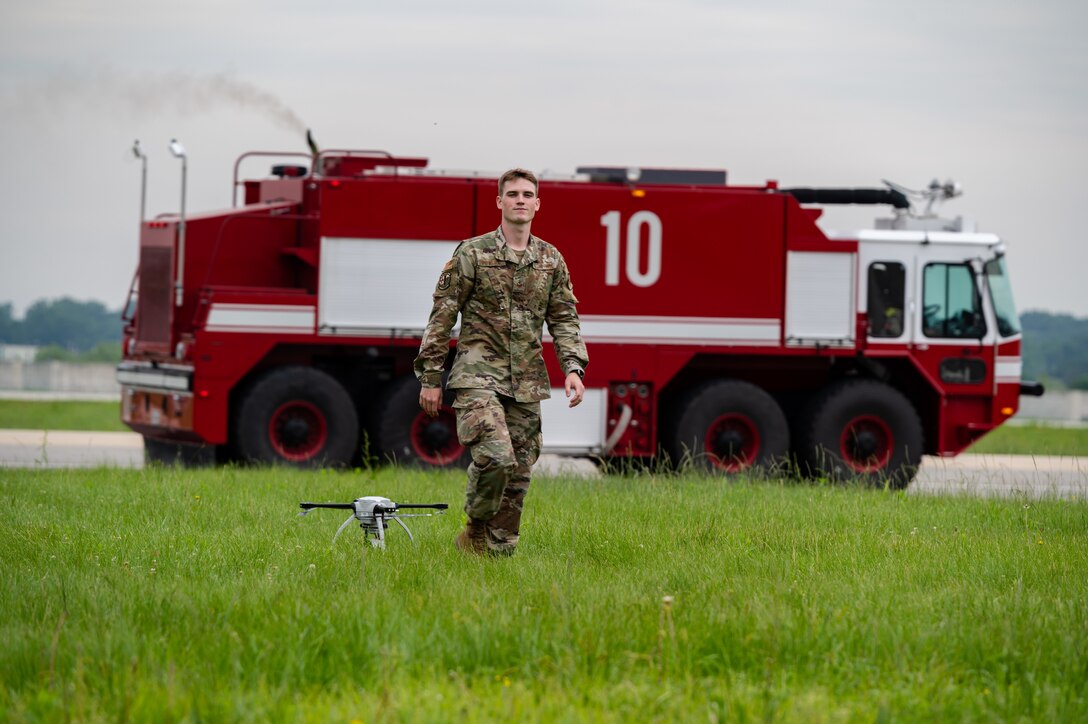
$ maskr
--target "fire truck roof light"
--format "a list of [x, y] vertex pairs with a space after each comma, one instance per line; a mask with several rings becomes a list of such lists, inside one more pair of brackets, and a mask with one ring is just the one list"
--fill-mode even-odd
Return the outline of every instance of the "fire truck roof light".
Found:
[[309, 170], [306, 166], [289, 164], [279, 164], [271, 166], [271, 175], [280, 178], [300, 178], [306, 176]]

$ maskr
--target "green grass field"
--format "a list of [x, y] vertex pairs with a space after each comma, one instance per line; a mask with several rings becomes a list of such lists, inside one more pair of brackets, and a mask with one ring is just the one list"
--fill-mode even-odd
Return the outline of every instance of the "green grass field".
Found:
[[[152, 467], [144, 470], [0, 470], [6, 521], [0, 529], [0, 679], [0, 720], [252, 721], [753, 721], [1085, 721], [1088, 715], [1088, 505], [1082, 502], [941, 498], [836, 486], [717, 481], [694, 477], [613, 476], [596, 481], [541, 479], [530, 492], [520, 551], [510, 559], [472, 560], [450, 544], [461, 523], [462, 474], [396, 470], [315, 473], [286, 470], [184, 470]], [[386, 552], [366, 549], [355, 525], [330, 547], [341, 510], [296, 517], [299, 501], [343, 501], [375, 493], [403, 502], [449, 502], [449, 516], [410, 519], [415, 545], [394, 524]]]

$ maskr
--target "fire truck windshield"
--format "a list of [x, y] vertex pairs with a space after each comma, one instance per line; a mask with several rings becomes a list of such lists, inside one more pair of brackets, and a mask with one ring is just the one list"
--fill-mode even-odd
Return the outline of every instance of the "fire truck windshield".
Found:
[[1007, 273], [1004, 256], [999, 256], [986, 263], [984, 269], [986, 276], [987, 284], [993, 304], [999, 334], [1003, 337], [1009, 337], [1021, 333], [1020, 325], [1013, 300], [1010, 282]]

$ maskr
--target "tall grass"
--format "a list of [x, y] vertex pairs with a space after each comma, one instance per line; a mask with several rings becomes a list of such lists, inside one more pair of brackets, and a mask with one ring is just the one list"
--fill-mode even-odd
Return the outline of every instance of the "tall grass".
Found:
[[513, 558], [480, 560], [463, 556], [451, 546], [461, 515], [408, 520], [415, 545], [394, 524], [386, 551], [368, 549], [354, 526], [329, 546], [343, 513], [322, 510], [297, 518], [297, 503], [381, 494], [400, 502], [449, 502], [456, 511], [463, 492], [462, 474], [397, 470], [306, 473], [279, 469], [198, 471], [153, 468], [143, 471], [0, 471], [0, 491], [8, 519], [0, 531], [0, 678], [0, 708], [13, 719], [258, 720], [700, 720], [869, 721], [876, 719], [1083, 720], [1088, 716], [1088, 506], [1082, 502], [941, 498], [861, 489], [647, 476], [537, 480], [530, 493], [520, 549]]

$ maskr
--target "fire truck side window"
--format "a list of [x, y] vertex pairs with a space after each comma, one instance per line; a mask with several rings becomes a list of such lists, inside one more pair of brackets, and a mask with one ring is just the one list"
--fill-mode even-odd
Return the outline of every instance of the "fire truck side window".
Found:
[[986, 327], [981, 305], [981, 299], [971, 267], [966, 264], [950, 264], [936, 263], [925, 266], [923, 281], [923, 331], [926, 336], [942, 338], [980, 338], [986, 335]]
[[867, 309], [869, 325], [869, 336], [874, 337], [894, 338], [901, 336], [904, 330], [905, 268], [900, 262], [874, 262], [868, 268], [868, 298]]
[[1013, 301], [1011, 288], [1007, 274], [1004, 257], [998, 257], [986, 263], [984, 268], [996, 317], [996, 322], [999, 334], [1003, 337], [1011, 337], [1021, 332], [1020, 325]]

